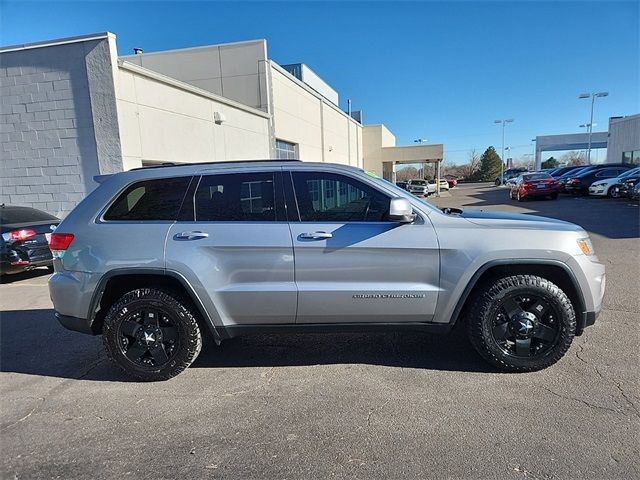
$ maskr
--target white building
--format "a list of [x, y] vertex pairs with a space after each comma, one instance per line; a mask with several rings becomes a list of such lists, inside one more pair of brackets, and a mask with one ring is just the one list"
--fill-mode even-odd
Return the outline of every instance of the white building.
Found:
[[115, 36], [109, 32], [78, 37], [0, 48], [0, 91], [2, 95], [2, 114], [0, 118], [0, 139], [3, 161], [0, 167], [0, 202], [32, 206], [62, 216], [95, 186], [92, 176], [154, 164], [274, 158], [297, 158], [302, 160], [347, 164], [367, 169], [393, 181], [397, 163], [438, 162], [444, 157], [442, 144], [395, 147], [395, 137], [382, 125], [366, 126], [339, 108], [339, 94], [305, 64], [280, 65], [269, 59], [266, 40], [260, 40], [123, 56], [118, 55]]

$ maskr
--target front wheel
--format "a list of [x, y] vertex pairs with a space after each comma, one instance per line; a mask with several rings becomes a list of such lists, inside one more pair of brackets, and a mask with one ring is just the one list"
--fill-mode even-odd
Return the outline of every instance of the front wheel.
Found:
[[148, 381], [166, 380], [177, 375], [187, 368], [196, 358], [201, 350], [202, 338], [193, 307], [174, 292], [151, 288], [143, 288], [127, 292], [111, 307], [104, 320], [103, 333], [103, 341], [109, 358], [127, 374], [139, 380]]
[[487, 361], [500, 369], [512, 372], [525, 372], [543, 369], [557, 362], [567, 352], [575, 335], [576, 325], [575, 313], [572, 304], [566, 295], [558, 286], [546, 279], [536, 276], [518, 275], [499, 279], [476, 293], [467, 317], [468, 334], [471, 342], [480, 355]]

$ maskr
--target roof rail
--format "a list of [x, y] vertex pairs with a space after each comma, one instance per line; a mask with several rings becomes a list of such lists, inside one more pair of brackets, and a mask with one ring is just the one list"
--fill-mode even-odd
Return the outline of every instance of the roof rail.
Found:
[[165, 162], [160, 164], [138, 167], [128, 170], [133, 171], [145, 169], [159, 168], [168, 167], [191, 166], [214, 165], [225, 164], [263, 162], [299, 162], [302, 160], [296, 159], [260, 159], [256, 160], [230, 160], [222, 161], [200, 162], [179, 163], [169, 162]]

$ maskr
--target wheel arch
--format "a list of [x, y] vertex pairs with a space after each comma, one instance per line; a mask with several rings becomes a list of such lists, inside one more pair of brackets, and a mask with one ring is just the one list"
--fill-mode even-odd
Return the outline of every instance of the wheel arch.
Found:
[[[168, 288], [182, 294], [196, 308], [203, 323], [202, 329], [206, 331], [210, 331], [216, 340], [220, 340], [220, 336], [209, 314], [195, 291], [184, 277], [179, 273], [171, 270], [150, 268], [146, 269], [127, 268], [125, 269], [115, 269], [105, 273], [99, 281], [92, 298], [87, 317], [92, 332], [97, 335], [101, 333], [104, 319], [111, 305], [126, 292], [139, 288], [152, 287]], [[203, 328], [206, 324], [207, 329]]]
[[464, 317], [465, 308], [469, 306], [469, 301], [473, 293], [486, 281], [507, 276], [522, 274], [539, 276], [556, 284], [569, 298], [576, 312], [577, 324], [576, 335], [580, 335], [584, 329], [586, 312], [585, 301], [577, 279], [569, 266], [560, 261], [554, 260], [530, 259], [506, 259], [491, 261], [485, 264], [475, 272], [459, 299], [454, 310], [451, 321], [454, 325], [459, 319]]

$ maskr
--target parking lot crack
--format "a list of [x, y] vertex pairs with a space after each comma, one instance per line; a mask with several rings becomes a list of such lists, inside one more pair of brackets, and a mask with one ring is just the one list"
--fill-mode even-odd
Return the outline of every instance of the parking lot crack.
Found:
[[618, 414], [622, 413], [615, 409], [598, 405], [593, 404], [582, 399], [563, 395], [556, 392], [546, 387], [541, 387], [546, 391], [555, 396], [562, 399], [581, 403], [591, 409], [600, 410], [611, 412]]
[[41, 397], [37, 399], [36, 403], [30, 411], [25, 415], [16, 421], [11, 423], [0, 429], [0, 432], [3, 432], [18, 424], [23, 422], [29, 419], [44, 402], [45, 398]]
[[614, 382], [617, 388], [621, 395], [632, 408], [637, 416], [640, 417], [640, 411], [638, 407], [634, 401], [628, 396], [622, 387], [622, 383], [617, 381]]

